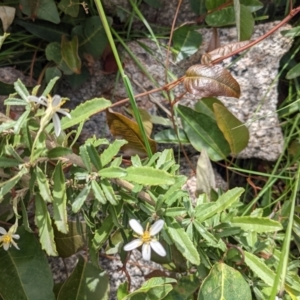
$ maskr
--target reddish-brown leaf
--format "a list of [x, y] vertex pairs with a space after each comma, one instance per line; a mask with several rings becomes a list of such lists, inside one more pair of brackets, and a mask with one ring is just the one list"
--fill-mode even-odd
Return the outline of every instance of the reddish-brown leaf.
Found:
[[184, 85], [187, 91], [193, 94], [198, 95], [201, 97], [208, 97], [223, 96], [239, 98], [240, 96], [240, 87], [238, 83], [226, 69], [219, 65], [203, 65], [199, 64], [191, 67], [186, 71], [186, 76], [184, 80]]
[[230, 54], [242, 47], [248, 44], [251, 41], [243, 41], [241, 42], [237, 42], [225, 45], [207, 53], [203, 54], [201, 58], [201, 64], [205, 64], [207, 65], [211, 63], [214, 60]]
[[[121, 148], [127, 156], [131, 156], [137, 154], [141, 156], [147, 156], [146, 148], [143, 140], [142, 135], [136, 122], [126, 117], [119, 113], [114, 112], [111, 110], [106, 110], [107, 122], [110, 130], [113, 136], [117, 138], [125, 139], [128, 143]], [[148, 137], [148, 139], [151, 149], [153, 153], [156, 152], [156, 142]]]

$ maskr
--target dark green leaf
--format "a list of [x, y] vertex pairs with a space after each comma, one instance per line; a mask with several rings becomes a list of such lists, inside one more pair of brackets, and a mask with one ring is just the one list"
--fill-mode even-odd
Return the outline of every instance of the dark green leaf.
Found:
[[63, 285], [58, 294], [57, 300], [81, 300], [85, 299], [92, 300], [105, 300], [109, 299], [109, 292], [110, 288], [109, 281], [109, 277], [106, 272], [96, 267], [90, 262], [86, 262], [84, 258], [80, 256], [76, 267], [71, 275]]
[[95, 234], [93, 240], [92, 239], [93, 248], [97, 251], [102, 247], [109, 237], [114, 227], [114, 222], [113, 224], [112, 216], [109, 215], [103, 222], [100, 227], [95, 232]]
[[43, 200], [50, 203], [53, 202], [53, 201], [49, 185], [48, 180], [46, 176], [41, 169], [37, 166], [36, 167], [36, 177], [39, 188], [40, 195], [42, 196]]
[[18, 300], [39, 300], [43, 299], [52, 300], [56, 299], [53, 292], [53, 278], [45, 255], [36, 239], [34, 234], [27, 232], [22, 226], [18, 228], [17, 232], [20, 236], [18, 243], [19, 250], [12, 247], [7, 252], [0, 246], [0, 274], [1, 278], [0, 283], [0, 292], [3, 299]]
[[300, 63], [297, 64], [289, 70], [286, 76], [286, 79], [293, 79], [299, 76], [300, 76]]
[[55, 148], [54, 148], [48, 151], [48, 158], [53, 159], [53, 158], [64, 157], [66, 155], [73, 153], [71, 149], [63, 147], [57, 147]]
[[81, 60], [78, 54], [78, 37], [74, 36], [70, 42], [67, 37], [64, 35], [62, 36], [61, 47], [61, 54], [64, 61], [68, 67], [68, 68], [72, 70], [72, 72], [76, 74], [80, 74], [81, 72]]
[[59, 4], [58, 3], [58, 8], [64, 12], [65, 14], [69, 15], [74, 18], [76, 18], [78, 16], [80, 4], [72, 1], [70, 0], [61, 0]]
[[150, 6], [156, 9], [162, 8], [161, 7], [161, 0], [142, 0]]
[[81, 191], [75, 199], [73, 203], [72, 204], [72, 211], [75, 213], [77, 213], [81, 208], [87, 198], [88, 195], [91, 188], [91, 186], [90, 185], [86, 185]]
[[190, 5], [193, 12], [198, 16], [204, 15], [207, 11], [206, 12], [205, 2], [207, 1], [201, 0], [189, 0]]

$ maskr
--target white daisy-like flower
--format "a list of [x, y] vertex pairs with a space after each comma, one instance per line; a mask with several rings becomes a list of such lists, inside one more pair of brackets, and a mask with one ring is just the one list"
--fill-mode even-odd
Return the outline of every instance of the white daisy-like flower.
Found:
[[7, 251], [12, 244], [16, 249], [20, 250], [17, 245], [15, 241], [12, 239], [18, 239], [21, 237], [17, 234], [14, 234], [14, 226], [13, 226], [9, 229], [8, 233], [3, 227], [0, 227], [0, 234], [2, 234], [2, 236], [0, 236], [0, 247], [3, 246], [4, 250], [6, 250]]
[[28, 102], [33, 102], [47, 107], [46, 114], [47, 115], [48, 113], [51, 117], [53, 122], [55, 134], [57, 136], [59, 136], [61, 132], [61, 125], [59, 117], [57, 113], [61, 113], [69, 118], [71, 118], [71, 116], [66, 110], [61, 108], [61, 106], [65, 103], [59, 95], [54, 95], [53, 97], [49, 96], [48, 99], [44, 96], [39, 97], [33, 96], [32, 95], [27, 98]]
[[148, 224], [145, 231], [139, 222], [133, 218], [129, 222], [130, 227], [139, 235], [139, 238], [132, 241], [125, 245], [123, 249], [126, 251], [130, 251], [139, 247], [142, 245], [142, 255], [143, 259], [149, 261], [151, 256], [151, 247], [159, 256], [166, 256], [166, 252], [161, 244], [154, 236], [160, 232], [164, 225], [164, 221], [161, 219], [157, 221], [151, 226], [148, 231]]

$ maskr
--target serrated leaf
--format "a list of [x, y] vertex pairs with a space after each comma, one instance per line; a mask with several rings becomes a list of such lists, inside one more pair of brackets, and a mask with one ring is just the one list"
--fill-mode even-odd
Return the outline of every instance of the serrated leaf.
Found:
[[27, 99], [30, 94], [29, 93], [26, 87], [19, 78], [14, 84], [14, 88], [15, 90], [21, 97], [26, 103], [27, 101]]
[[[121, 148], [126, 154], [130, 155], [137, 154], [145, 156], [147, 154], [146, 147], [144, 143], [143, 138], [138, 125], [136, 122], [122, 115], [122, 114], [107, 110], [106, 112], [107, 122], [110, 130], [113, 136], [124, 139], [129, 142]], [[149, 144], [153, 153], [156, 152], [156, 142], [148, 137]]]
[[107, 200], [101, 188], [96, 180], [92, 180], [91, 183], [91, 187], [93, 191], [95, 198], [102, 204], [106, 204]]
[[171, 185], [175, 183], [175, 179], [174, 176], [170, 174], [165, 171], [156, 169], [152, 167], [148, 167], [142, 166], [144, 167], [130, 167], [126, 169], [127, 173], [127, 175], [123, 178], [126, 180], [131, 181], [135, 183], [146, 185], [160, 185], [164, 184]]
[[197, 52], [202, 42], [202, 35], [197, 31], [195, 26], [188, 25], [184, 25], [175, 30], [173, 34], [173, 40], [172, 38], [173, 46], [173, 52], [175, 52], [175, 62], [178, 62], [193, 55], [196, 51]]
[[0, 250], [0, 272], [1, 276], [0, 285], [1, 296], [4, 300], [8, 299], [17, 300], [23, 299], [38, 300], [42, 299], [55, 300], [56, 298], [53, 292], [53, 277], [46, 257], [34, 235], [26, 231], [23, 226], [19, 226], [17, 232], [20, 236], [18, 243], [19, 251], [13, 247], [6, 251], [1, 247]]
[[67, 37], [64, 35], [62, 36], [61, 47], [61, 54], [63, 59], [67, 65], [72, 71], [72, 72], [76, 74], [80, 74], [81, 72], [81, 60], [78, 54], [78, 37], [74, 36], [70, 42]]
[[53, 77], [48, 83], [45, 89], [44, 90], [42, 95], [46, 97], [49, 95], [52, 90], [59, 79], [59, 77]]
[[213, 106], [216, 119], [218, 126], [223, 133], [225, 138], [230, 146], [232, 154], [236, 155], [244, 149], [248, 145], [249, 139], [249, 132], [248, 128], [231, 113], [225, 106], [214, 103]]
[[109, 298], [110, 285], [109, 284], [109, 277], [106, 272], [94, 266], [91, 262], [87, 262], [82, 256], [80, 256], [76, 266], [74, 270], [68, 279], [64, 283], [61, 288], [58, 294], [57, 300], [81, 300], [86, 299], [93, 300], [97, 300], [101, 299], [106, 300]]
[[48, 180], [47, 180], [46, 176], [41, 169], [37, 166], [36, 167], [36, 179], [39, 187], [39, 191], [41, 196], [45, 202], [49, 202], [49, 203], [53, 202]]
[[67, 211], [67, 201], [65, 177], [63, 171], [61, 162], [59, 162], [56, 166], [53, 173], [53, 218], [56, 226], [58, 230], [59, 231], [63, 233], [68, 233], [68, 225], [67, 220], [68, 222]]
[[89, 157], [91, 162], [95, 167], [98, 170], [102, 169], [102, 167], [99, 155], [96, 149], [92, 144], [88, 143], [85, 146], [87, 150], [88, 154]]
[[87, 242], [87, 232], [86, 223], [82, 222], [68, 221], [67, 225], [69, 229], [68, 233], [65, 234], [60, 232], [54, 227], [54, 236], [57, 249], [59, 256], [65, 258], [75, 254], [79, 251], [84, 247], [86, 246]]
[[118, 178], [125, 177], [127, 175], [127, 171], [126, 170], [119, 167], [115, 167], [111, 166], [113, 167], [109, 167], [101, 169], [98, 173], [100, 177], [107, 178]]
[[238, 201], [241, 195], [244, 191], [244, 189], [242, 188], [234, 188], [221, 195], [216, 202], [204, 204], [201, 204], [195, 208], [195, 218], [201, 223], [207, 219], [223, 211], [229, 207], [235, 202]]
[[118, 202], [114, 193], [114, 191], [112, 187], [110, 182], [107, 179], [103, 178], [102, 178], [100, 182], [100, 185], [105, 196], [108, 201], [109, 202], [113, 205], [117, 205], [118, 203]]
[[190, 67], [186, 72], [186, 76], [183, 81], [186, 90], [192, 94], [199, 95], [200, 97], [223, 96], [239, 98], [240, 96], [240, 87], [238, 83], [226, 69], [219, 65], [204, 65], [198, 64]]
[[201, 58], [201, 64], [210, 64], [212, 61], [222, 57], [228, 55], [241, 48], [242, 47], [246, 46], [250, 41], [242, 41], [238, 42], [227, 44], [212, 51], [211, 51], [208, 53], [203, 54]]
[[174, 221], [169, 221], [168, 224], [167, 231], [175, 244], [175, 245], [178, 250], [189, 262], [193, 264], [198, 265], [200, 264], [200, 258], [198, 253], [197, 250], [192, 242], [189, 238], [187, 234], [184, 230], [177, 222], [173, 220]]
[[6, 6], [0, 6], [0, 18], [2, 22], [3, 31], [6, 32], [8, 28], [12, 23], [14, 19], [15, 15], [15, 13], [16, 9], [14, 7]]
[[102, 167], [106, 166], [118, 153], [120, 151], [121, 147], [128, 143], [124, 140], [115, 140], [114, 142], [109, 145], [107, 149], [106, 148], [100, 156], [100, 159]]
[[283, 229], [281, 223], [277, 221], [264, 217], [243, 216], [241, 217], [232, 217], [231, 222], [234, 226], [239, 227], [243, 230], [246, 231], [261, 233], [268, 232], [272, 232], [279, 231]]
[[20, 163], [19, 161], [12, 158], [4, 157], [0, 157], [0, 168], [14, 167], [19, 165]]
[[194, 148], [199, 151], [206, 150], [211, 160], [219, 160], [223, 159], [230, 154], [230, 148], [223, 134], [217, 125], [216, 121], [210, 117], [204, 114], [197, 112], [190, 108], [182, 105], [178, 105], [177, 110], [182, 121], [185, 132]]
[[89, 173], [93, 170], [92, 169], [91, 160], [87, 149], [87, 145], [85, 144], [81, 146], [80, 145], [79, 153], [83, 163], [84, 163], [84, 165]]
[[107, 100], [103, 98], [96, 98], [89, 100], [77, 106], [76, 107], [75, 109], [70, 112], [71, 118], [65, 117], [61, 119], [61, 126], [63, 130], [80, 123], [80, 122], [88, 120], [90, 116], [91, 116], [99, 112], [104, 110], [111, 105], [111, 101]]
[[72, 211], [75, 213], [77, 213], [81, 208], [87, 198], [88, 195], [90, 191], [91, 187], [90, 185], [86, 185], [81, 191], [75, 199], [73, 203], [72, 204]]
[[39, 230], [39, 235], [40, 241], [42, 248], [46, 251], [47, 255], [52, 256], [56, 256], [58, 255], [54, 239], [54, 234], [50, 217], [49, 213], [47, 209], [46, 203], [41, 197], [38, 193], [35, 196], [35, 223]]
[[197, 300], [208, 300], [206, 299], [215, 300], [252, 300], [251, 291], [249, 285], [242, 276], [240, 272], [229, 266], [223, 263], [216, 263], [212, 268], [209, 275], [205, 279], [202, 284], [200, 288]]
[[111, 215], [109, 215], [102, 223], [100, 227], [95, 232], [94, 238], [93, 238], [92, 242], [93, 248], [97, 251], [102, 247], [109, 237], [114, 227], [114, 225], [113, 220]]

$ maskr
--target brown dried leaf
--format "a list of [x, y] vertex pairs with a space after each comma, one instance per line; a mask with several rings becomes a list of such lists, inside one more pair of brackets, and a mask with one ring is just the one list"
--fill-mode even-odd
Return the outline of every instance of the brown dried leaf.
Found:
[[225, 45], [212, 51], [208, 53], [203, 54], [201, 58], [201, 64], [209, 64], [214, 60], [230, 54], [242, 47], [243, 47], [252, 41], [243, 41], [241, 42], [237, 42]]
[[226, 69], [219, 65], [203, 65], [199, 64], [191, 67], [186, 71], [186, 76], [184, 80], [184, 85], [187, 91], [193, 94], [199, 95], [200, 97], [223, 96], [239, 98], [240, 96], [240, 87], [238, 83]]
[[[131, 156], [137, 154], [141, 156], [146, 156], [147, 154], [146, 148], [143, 140], [142, 135], [136, 122], [126, 117], [119, 113], [114, 112], [111, 110], [106, 110], [107, 123], [112, 134], [115, 138], [119, 138], [127, 140], [128, 144], [124, 145], [121, 149], [123, 150], [126, 155]], [[149, 144], [153, 153], [156, 152], [156, 142], [148, 137]]]

